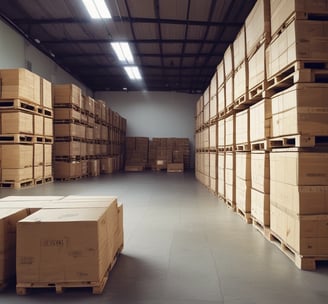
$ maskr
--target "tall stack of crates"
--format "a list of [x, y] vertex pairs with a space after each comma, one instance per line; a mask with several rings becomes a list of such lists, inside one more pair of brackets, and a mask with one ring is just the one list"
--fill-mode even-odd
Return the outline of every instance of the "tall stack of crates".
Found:
[[51, 154], [53, 139], [52, 117], [53, 119], [51, 84], [37, 75], [25, 69], [0, 70], [1, 89], [0, 104], [0, 181], [1, 187], [20, 188], [41, 184], [52, 181], [52, 158]]
[[[328, 260], [328, 232], [326, 228], [328, 213], [327, 191], [328, 181], [327, 169], [328, 149], [328, 112], [326, 98], [328, 91], [328, 23], [323, 16], [328, 16], [328, 1], [292, 0], [258, 0], [249, 15], [233, 44], [229, 45], [217, 69], [218, 89], [217, 158], [218, 196], [235, 209], [248, 223], [252, 222], [254, 227], [274, 243], [302, 269], [315, 269], [317, 260]], [[196, 151], [202, 148], [202, 131], [207, 126], [200, 124], [199, 115], [204, 110], [199, 103], [196, 109]], [[196, 153], [196, 166], [197, 178], [208, 187], [208, 183], [200, 178], [199, 169], [204, 163], [200, 161], [200, 155]]]

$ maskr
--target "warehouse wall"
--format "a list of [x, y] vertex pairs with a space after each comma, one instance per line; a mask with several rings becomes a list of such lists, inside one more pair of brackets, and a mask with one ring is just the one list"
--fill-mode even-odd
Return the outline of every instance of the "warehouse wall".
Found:
[[200, 96], [188, 94], [172, 92], [96, 92], [95, 97], [106, 101], [111, 109], [118, 112], [127, 119], [127, 136], [133, 136], [160, 137], [188, 137], [191, 143], [192, 159], [194, 154], [195, 105]]
[[9, 68], [23, 68], [27, 67], [27, 62], [30, 62], [32, 66], [31, 71], [54, 83], [73, 83], [77, 85], [88, 95], [92, 95], [92, 92], [85, 87], [82, 83], [77, 80], [61, 68], [53, 61], [48, 57], [38, 50], [14, 30], [10, 28], [7, 24], [0, 20], [0, 69]]

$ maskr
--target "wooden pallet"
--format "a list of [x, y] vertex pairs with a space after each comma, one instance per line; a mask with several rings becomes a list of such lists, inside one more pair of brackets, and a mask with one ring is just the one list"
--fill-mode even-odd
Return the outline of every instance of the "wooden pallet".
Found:
[[271, 97], [272, 93], [271, 95], [270, 92], [267, 91], [267, 84], [266, 80], [264, 81], [263, 81], [248, 91], [248, 100], [251, 102], [255, 103], [265, 98], [267, 98]]
[[81, 109], [78, 105], [70, 103], [64, 103], [56, 104], [55, 102], [54, 107], [55, 108], [59, 108], [74, 109], [76, 111], [80, 112], [81, 110]]
[[268, 240], [270, 240], [270, 227], [268, 226], [266, 226], [253, 216], [251, 216], [252, 222], [253, 227], [258, 231]]
[[270, 231], [270, 239], [271, 243], [278, 247], [286, 256], [294, 262], [295, 266], [302, 270], [312, 270], [310, 271], [316, 270], [316, 263], [320, 261], [328, 261], [328, 255], [312, 256], [305, 256], [301, 255], [288, 245], [288, 244], [281, 240], [281, 238], [277, 235], [274, 232]]
[[54, 140], [53, 141], [53, 137], [40, 136], [34, 135], [33, 138], [33, 143], [46, 144], [44, 143], [49, 144], [53, 144]]
[[237, 148], [233, 145], [229, 145], [224, 147], [224, 151], [229, 152], [234, 152], [236, 149]]
[[270, 150], [269, 145], [270, 147], [269, 142], [269, 140], [267, 139], [262, 140], [253, 142], [251, 142], [251, 151], [266, 151]]
[[78, 180], [82, 178], [82, 176], [77, 176], [73, 177], [69, 177], [61, 178], [55, 177], [54, 180], [57, 181], [67, 182], [68, 181], [73, 181]]
[[283, 148], [296, 147], [305, 148], [323, 146], [328, 146], [328, 136], [319, 136], [305, 135], [301, 135], [297, 134], [299, 135], [294, 135], [278, 137], [270, 139], [269, 142], [269, 146], [271, 149], [278, 148]]
[[140, 172], [144, 171], [144, 166], [142, 165], [126, 165], [125, 168], [125, 172]]
[[42, 110], [42, 114], [47, 117], [52, 118], [54, 117], [53, 113], [53, 109], [48, 108], [44, 108], [43, 106]]
[[237, 207], [236, 208], [236, 212], [247, 224], [251, 224], [252, 222], [252, 220], [250, 212], [246, 212], [243, 210]]
[[268, 79], [268, 86], [267, 90], [268, 94], [272, 95], [278, 92], [286, 89], [290, 87], [296, 83], [328, 83], [328, 62], [306, 61], [296, 61], [283, 69], [275, 75]]
[[224, 203], [225, 201], [226, 206], [234, 212], [236, 212], [236, 203], [231, 201], [232, 200], [227, 200], [229, 199], [224, 198]]
[[36, 179], [34, 179], [34, 185], [40, 185], [53, 182], [53, 177], [51, 176], [47, 177], [44, 177]]
[[182, 169], [167, 169], [167, 172], [170, 173], [182, 173], [185, 171]]
[[249, 107], [248, 101], [248, 97], [246, 93], [244, 94], [238, 98], [235, 99], [234, 102], [233, 108], [236, 110], [243, 110]]
[[103, 278], [98, 282], [71, 282], [37, 283], [16, 283], [16, 291], [17, 295], [27, 295], [31, 289], [46, 288], [55, 288], [56, 294], [62, 294], [66, 288], [91, 288], [93, 294], [102, 294], [103, 291], [109, 278], [110, 271], [112, 270], [115, 265], [120, 254], [123, 248], [123, 244], [116, 254], [112, 262], [106, 272]]
[[34, 113], [43, 114], [41, 106], [28, 101], [27, 101], [20, 99], [5, 99], [7, 100], [2, 99], [1, 101], [0, 99], [0, 109], [3, 110], [19, 110]]
[[251, 148], [250, 144], [246, 143], [242, 144], [236, 144], [236, 149], [234, 150], [239, 151], [250, 151], [251, 149]]
[[26, 179], [28, 180], [16, 181], [1, 181], [0, 184], [0, 188], [8, 188], [17, 189], [28, 188], [34, 186], [34, 180], [32, 179]]
[[34, 136], [29, 134], [1, 134], [0, 137], [0, 144], [11, 144], [15, 143], [26, 144], [33, 144], [34, 142]]

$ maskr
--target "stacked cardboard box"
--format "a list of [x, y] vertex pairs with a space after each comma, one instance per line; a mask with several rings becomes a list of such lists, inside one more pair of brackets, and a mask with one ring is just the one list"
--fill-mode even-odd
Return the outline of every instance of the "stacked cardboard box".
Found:
[[1, 187], [5, 187], [20, 188], [52, 181], [52, 158], [51, 154], [53, 139], [53, 127], [52, 92], [51, 83], [41, 78], [37, 75], [25, 69], [12, 69], [8, 70], [0, 70], [1, 87], [0, 106], [0, 145], [1, 143], [0, 167], [1, 171], [0, 176]]
[[16, 289], [18, 294], [25, 294], [29, 288], [49, 287], [54, 286], [58, 292], [67, 287], [93, 287], [93, 293], [101, 293], [107, 280], [106, 273], [112, 269], [117, 256], [123, 248], [123, 206], [118, 206], [116, 197], [69, 196], [64, 197], [8, 197], [0, 200], [0, 221], [5, 224], [0, 242], [1, 250], [3, 257], [0, 264], [2, 276], [0, 280], [5, 283], [16, 275], [17, 282]]
[[126, 140], [126, 149], [125, 170], [128, 171], [143, 171], [146, 167], [148, 160], [149, 138], [147, 137], [127, 137]]

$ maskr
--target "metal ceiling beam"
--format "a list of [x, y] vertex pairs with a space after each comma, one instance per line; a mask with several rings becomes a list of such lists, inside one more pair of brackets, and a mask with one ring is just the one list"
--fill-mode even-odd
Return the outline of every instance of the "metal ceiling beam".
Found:
[[[90, 73], [92, 73], [92, 70], [96, 69], [107, 68], [118, 68], [119, 66], [120, 65], [102, 64], [96, 64], [98, 65], [92, 64], [84, 64], [86, 65], [76, 64], [72, 65], [67, 63], [67, 67], [71, 69], [78, 70], [79, 68], [82, 69], [90, 69]], [[153, 65], [139, 65], [140, 68], [145, 69], [155, 69], [162, 70], [160, 69], [171, 70], [180, 70], [178, 69], [185, 70], [191, 70], [198, 71], [201, 67], [193, 66], [182, 67], [176, 66], [169, 66]], [[202, 67], [203, 70], [211, 70], [214, 68], [211, 66], [207, 66]]]
[[[106, 39], [65, 39], [61, 40], [41, 40], [41, 43], [46, 44], [66, 44], [73, 43], [90, 44], [99, 43], [99, 44], [112, 42], [114, 40]], [[125, 42], [134, 43], [154, 44], [157, 43], [166, 43], [170, 44], [174, 43], [178, 44], [180, 43], [182, 44], [186, 41], [183, 39], [140, 39], [135, 40], [127, 39], [129, 40], [124, 40]], [[185, 42], [187, 43], [198, 44], [228, 44], [233, 42], [233, 40], [216, 40], [210, 39], [206, 40], [198, 39], [189, 39]]]
[[[91, 53], [75, 54], [57, 53], [56, 56], [62, 59], [69, 58], [91, 57], [99, 57], [103, 56], [107, 57], [111, 56], [111, 54], [107, 52], [105, 53]], [[201, 57], [213, 56], [214, 57], [219, 57], [223, 56], [223, 53], [211, 53], [213, 54], [207, 53], [198, 53], [200, 54], [194, 53], [184, 53], [183, 56], [185, 58], [192, 58], [198, 55]], [[146, 53], [138, 54], [140, 53], [136, 54], [133, 54], [134, 56], [139, 57], [149, 57], [156, 58], [161, 57], [161, 55], [157, 53]], [[182, 56], [181, 53], [174, 53], [170, 54], [164, 54], [165, 59], [166, 58], [179, 58]]]
[[[183, 25], [190, 24], [188, 25], [203, 26], [218, 26], [239, 27], [243, 24], [239, 22], [222, 22], [208, 21], [186, 20], [176, 19], [154, 18], [146, 18], [121, 16], [113, 16], [112, 20], [115, 22], [140, 23], [146, 23], [157, 24], [158, 22], [162, 24]], [[61, 18], [37, 19], [21, 18], [11, 19], [15, 24], [22, 25], [42, 25], [63, 24], [73, 24], [90, 23], [94, 23], [98, 22], [88, 18]]]

